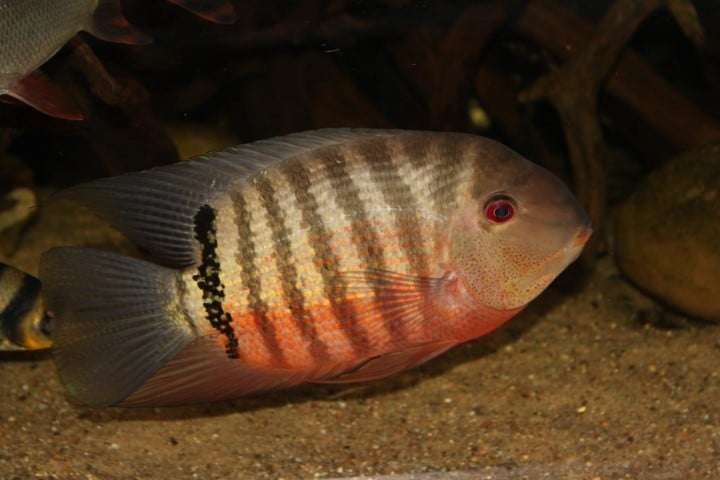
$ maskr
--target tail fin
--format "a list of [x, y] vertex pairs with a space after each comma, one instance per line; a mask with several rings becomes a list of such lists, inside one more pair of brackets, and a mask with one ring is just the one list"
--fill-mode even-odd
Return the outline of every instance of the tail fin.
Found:
[[46, 307], [53, 315], [54, 324], [50, 326], [55, 350], [55, 356], [60, 376], [71, 396], [78, 402], [92, 406], [106, 406], [122, 401], [194, 339], [195, 333], [180, 304], [175, 281], [178, 271], [126, 256], [80, 247], [53, 248], [42, 255], [40, 271]]

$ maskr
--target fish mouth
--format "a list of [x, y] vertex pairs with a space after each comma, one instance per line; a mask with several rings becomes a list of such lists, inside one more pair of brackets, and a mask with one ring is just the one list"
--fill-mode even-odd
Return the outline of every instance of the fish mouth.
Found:
[[588, 225], [584, 225], [578, 228], [577, 232], [573, 238], [571, 245], [573, 247], [581, 246], [587, 243], [593, 232], [593, 230], [589, 224]]
[[588, 224], [579, 227], [566, 248], [557, 253], [554, 257], [559, 258], [565, 257], [565, 260], [561, 264], [561, 268], [558, 274], [579, 257], [586, 243], [587, 243], [593, 232], [592, 227]]
[[514, 285], [518, 291], [534, 292], [533, 299], [538, 295], [561, 273], [571, 264], [578, 259], [585, 245], [591, 236], [593, 231], [589, 223], [579, 227], [566, 247], [560, 250], [545, 260], [539, 269], [539, 272], [546, 271], [533, 278], [529, 278], [524, 282]]

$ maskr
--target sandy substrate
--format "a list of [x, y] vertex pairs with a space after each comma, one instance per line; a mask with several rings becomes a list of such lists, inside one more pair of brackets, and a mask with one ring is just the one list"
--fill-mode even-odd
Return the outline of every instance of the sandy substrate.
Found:
[[[720, 327], [692, 323], [666, 329], [644, 323], [658, 310], [619, 276], [609, 257], [601, 259], [593, 276], [578, 292], [568, 293], [553, 287], [516, 318], [495, 333], [455, 349], [420, 368], [382, 381], [351, 387], [310, 386], [288, 392], [209, 405], [158, 409], [86, 409], [69, 404], [56, 375], [51, 354], [0, 354], [0, 478], [118, 479], [325, 478], [454, 471], [462, 473], [394, 477], [430, 479], [448, 478], [529, 479], [621, 478], [682, 479], [720, 478]], [[50, 246], [77, 244], [129, 251], [126, 241], [92, 217], [61, 204], [45, 208], [11, 255], [8, 238], [0, 237], [0, 259], [35, 273], [39, 254]]]

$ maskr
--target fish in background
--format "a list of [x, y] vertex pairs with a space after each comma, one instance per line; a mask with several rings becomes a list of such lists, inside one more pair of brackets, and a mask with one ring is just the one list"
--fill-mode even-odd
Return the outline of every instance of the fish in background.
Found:
[[177, 5], [191, 12], [200, 17], [213, 22], [221, 24], [232, 24], [237, 20], [232, 6], [230, 2], [225, 0], [166, 0], [169, 2]]
[[312, 382], [339, 383], [373, 380], [416, 366], [458, 344], [491, 332], [521, 310], [579, 255], [591, 232], [588, 218], [566, 186], [553, 175], [493, 140], [467, 134], [380, 130], [330, 129], [290, 135], [236, 147], [181, 163], [82, 184], [58, 195], [86, 205], [147, 250], [157, 263], [84, 247], [55, 247], [42, 255], [40, 271], [46, 305], [54, 316], [54, 354], [60, 377], [74, 401], [89, 405], [156, 406], [220, 400]]
[[40, 281], [36, 278], [11, 266], [0, 262], [0, 351], [36, 350], [49, 348], [52, 343], [49, 332], [51, 320], [44, 310], [41, 302], [40, 291]]
[[[134, 45], [150, 44], [152, 39], [131, 26], [122, 14], [119, 0], [0, 0], [0, 95], [7, 95], [53, 117], [70, 120], [83, 120], [82, 113], [70, 98], [46, 76], [37, 69], [55, 54], [74, 35], [83, 30], [103, 40]], [[232, 23], [235, 18], [230, 4], [222, 0], [167, 0], [189, 10], [204, 18], [224, 23]]]

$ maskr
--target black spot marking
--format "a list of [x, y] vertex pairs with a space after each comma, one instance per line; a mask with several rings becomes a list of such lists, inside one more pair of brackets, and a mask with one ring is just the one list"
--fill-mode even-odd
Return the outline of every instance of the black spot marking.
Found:
[[217, 239], [216, 212], [210, 205], [204, 204], [198, 210], [194, 217], [194, 225], [195, 239], [202, 245], [201, 262], [198, 268], [198, 273], [192, 277], [203, 293], [203, 303], [206, 313], [206, 317], [213, 327], [226, 337], [225, 350], [228, 357], [234, 359], [239, 358], [238, 341], [233, 328], [231, 314], [224, 311], [222, 304], [225, 297], [224, 286], [219, 278], [221, 269], [217, 253]]

